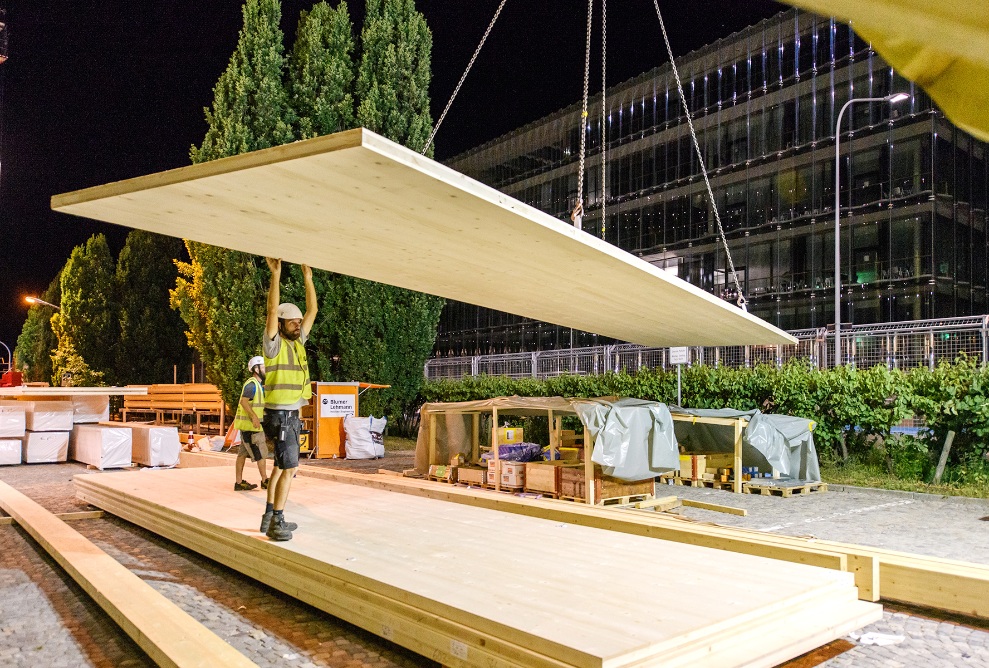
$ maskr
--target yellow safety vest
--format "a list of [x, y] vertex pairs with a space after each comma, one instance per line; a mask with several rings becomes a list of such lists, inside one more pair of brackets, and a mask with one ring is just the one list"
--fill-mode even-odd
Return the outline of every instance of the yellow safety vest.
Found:
[[265, 385], [265, 402], [267, 406], [288, 406], [297, 404], [301, 400], [307, 403], [312, 396], [312, 392], [305, 349], [299, 340], [292, 341], [282, 337], [277, 355], [274, 359], [265, 355], [266, 378]]
[[[258, 379], [253, 376], [245, 382], [244, 389], [250, 384], [254, 383], [256, 387], [254, 397], [250, 401], [251, 408], [260, 421], [263, 417], [263, 413], [265, 401], [265, 392], [263, 387]], [[257, 430], [240, 401], [239, 399], [233, 427], [241, 431], [253, 432]]]

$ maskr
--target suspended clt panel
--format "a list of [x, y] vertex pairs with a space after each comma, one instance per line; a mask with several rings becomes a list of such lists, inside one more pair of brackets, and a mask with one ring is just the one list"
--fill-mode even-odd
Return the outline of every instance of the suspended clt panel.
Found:
[[56, 196], [51, 201], [54, 210], [293, 262], [454, 299], [648, 346], [696, 345], [789, 344], [796, 340], [771, 325], [601, 240], [367, 130], [354, 130]]

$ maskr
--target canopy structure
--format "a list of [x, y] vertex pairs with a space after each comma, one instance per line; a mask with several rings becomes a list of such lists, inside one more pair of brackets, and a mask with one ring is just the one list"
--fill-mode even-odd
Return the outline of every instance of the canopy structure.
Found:
[[367, 130], [358, 129], [52, 197], [54, 210], [311, 266], [486, 307], [647, 346], [773, 344], [794, 344], [795, 339], [764, 321], [589, 234]]
[[953, 123], [983, 141], [989, 141], [989, 17], [989, 9], [983, 0], [815, 0], [785, 0], [788, 4], [850, 22], [857, 33], [872, 44], [873, 48], [902, 75], [923, 87]]

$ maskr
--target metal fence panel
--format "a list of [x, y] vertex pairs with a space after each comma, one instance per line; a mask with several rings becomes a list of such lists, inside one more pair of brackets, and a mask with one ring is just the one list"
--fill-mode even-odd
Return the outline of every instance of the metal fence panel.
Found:
[[[908, 369], [919, 366], [933, 366], [942, 360], [953, 360], [963, 353], [977, 359], [983, 364], [989, 363], [989, 315], [956, 318], [854, 326], [842, 331], [842, 358], [860, 367], [882, 365], [892, 368]], [[566, 374], [583, 375], [604, 373], [608, 371], [634, 373], [641, 369], [668, 368], [668, 349], [642, 347], [631, 343], [583, 348], [451, 358], [435, 358], [428, 361], [424, 369], [427, 379], [457, 378], [479, 374], [545, 378]], [[749, 346], [693, 347], [689, 349], [691, 363], [735, 367], [751, 367], [760, 364], [781, 365], [792, 359], [806, 359], [812, 366], [825, 368], [834, 365], [834, 334], [824, 329], [809, 329], [790, 332], [799, 341], [793, 346]]]

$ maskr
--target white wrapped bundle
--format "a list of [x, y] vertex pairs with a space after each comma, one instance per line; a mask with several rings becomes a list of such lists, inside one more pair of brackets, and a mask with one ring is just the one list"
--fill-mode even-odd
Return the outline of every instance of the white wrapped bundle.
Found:
[[170, 467], [178, 464], [179, 454], [181, 448], [177, 428], [138, 423], [107, 423], [112, 426], [131, 429], [132, 441], [131, 461], [147, 466], [157, 466]]
[[119, 468], [131, 466], [132, 437], [130, 429], [118, 427], [109, 427], [98, 425], [83, 424], [74, 426], [70, 444], [70, 459], [91, 465], [101, 470], [109, 468]]
[[75, 424], [86, 423], [97, 423], [109, 420], [109, 395], [75, 395], [72, 397], [73, 413], [73, 420]]
[[0, 406], [25, 411], [25, 424], [26, 430], [39, 432], [44, 431], [71, 431], [73, 423], [73, 405], [71, 401], [2, 401]]
[[69, 432], [37, 432], [27, 431], [23, 440], [23, 462], [28, 463], [49, 463], [62, 462], [67, 460], [69, 440]]
[[26, 426], [25, 417], [25, 412], [14, 407], [5, 407], [0, 407], [0, 438], [20, 438], [24, 436]]
[[0, 465], [13, 465], [20, 464], [22, 460], [22, 451], [23, 445], [21, 439], [0, 439]]

